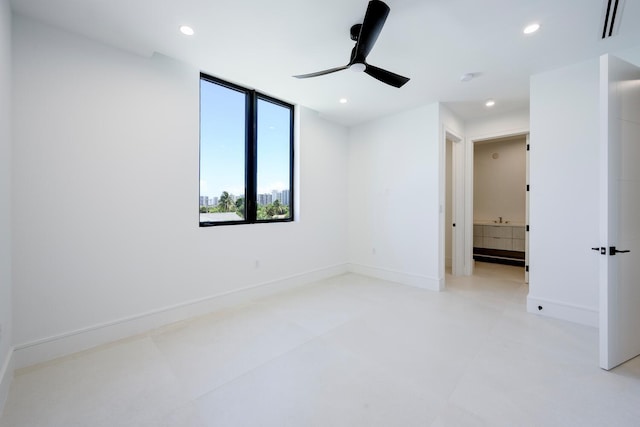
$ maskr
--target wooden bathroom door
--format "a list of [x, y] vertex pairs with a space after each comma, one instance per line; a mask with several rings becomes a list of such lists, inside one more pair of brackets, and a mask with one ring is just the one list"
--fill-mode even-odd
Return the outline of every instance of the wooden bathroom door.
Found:
[[600, 302], [600, 367], [609, 370], [639, 355], [640, 351], [640, 115], [640, 68], [609, 55], [604, 55], [600, 61], [601, 153], [601, 241]]

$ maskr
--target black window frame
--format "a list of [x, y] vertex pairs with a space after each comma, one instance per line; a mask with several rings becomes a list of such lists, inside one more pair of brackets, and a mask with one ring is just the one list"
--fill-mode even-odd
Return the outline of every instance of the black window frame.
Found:
[[[246, 94], [245, 96], [245, 219], [235, 221], [207, 221], [203, 222], [199, 220], [199, 227], [206, 227], [232, 225], [274, 223], [293, 222], [295, 217], [294, 203], [295, 199], [294, 182], [294, 147], [295, 109], [294, 105], [262, 93], [201, 72], [199, 81], [201, 86], [203, 80], [215, 84]], [[290, 118], [289, 147], [289, 217], [274, 219], [257, 219], [258, 204], [257, 199], [258, 194], [257, 187], [258, 139], [258, 103], [259, 99], [289, 109]], [[199, 176], [201, 176], [201, 161], [202, 141], [200, 135], [199, 142]], [[200, 95], [199, 100], [200, 104], [199, 127], [200, 133], [202, 118], [201, 108], [202, 102], [202, 92], [199, 88]], [[200, 187], [198, 193], [200, 199]]]

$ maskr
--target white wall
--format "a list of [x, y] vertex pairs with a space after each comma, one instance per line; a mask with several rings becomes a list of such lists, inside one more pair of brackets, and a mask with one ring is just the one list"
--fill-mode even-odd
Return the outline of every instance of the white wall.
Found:
[[11, 113], [11, 77], [12, 73], [11, 60], [11, 12], [8, 0], [0, 0], [0, 329], [0, 415], [5, 402], [12, 373], [10, 361], [12, 352], [12, 322], [11, 293], [12, 289], [11, 270]]
[[598, 224], [599, 201], [598, 196], [599, 78], [599, 61], [595, 59], [534, 76], [531, 80], [530, 223], [530, 290], [528, 300], [528, 311], [538, 312], [538, 305], [543, 307], [542, 314], [597, 326], [598, 288], [598, 254], [590, 249], [599, 243]]
[[458, 137], [462, 138], [466, 131], [466, 127], [465, 123], [448, 108], [444, 105], [440, 103], [439, 110], [439, 116], [441, 137], [444, 139], [446, 137], [445, 132], [447, 131], [453, 134]]
[[503, 114], [469, 121], [465, 125], [465, 130], [468, 140], [471, 141], [486, 139], [527, 132], [529, 130], [530, 118], [530, 113], [529, 109], [522, 109]]
[[526, 136], [522, 136], [512, 139], [474, 144], [474, 221], [485, 220], [496, 220], [500, 217], [512, 223], [524, 224], [526, 207]]
[[[307, 109], [300, 111], [298, 158], [299, 162], [300, 220], [293, 223], [198, 228], [198, 147], [199, 71], [163, 57], [142, 58], [23, 18], [14, 19], [14, 103], [15, 107], [13, 167], [14, 261], [14, 333], [21, 365], [34, 362], [53, 349], [34, 350], [57, 340], [74, 339], [76, 331], [87, 334], [170, 308], [258, 285], [294, 278], [297, 282], [347, 269], [347, 129], [324, 121]], [[113, 339], [107, 332], [91, 342]], [[62, 354], [70, 349], [71, 344], [55, 349]], [[89, 343], [75, 340], [76, 348]], [[133, 331], [124, 327], [122, 335]]]
[[640, 66], [640, 45], [634, 47], [612, 52], [612, 54], [619, 58], [624, 60], [637, 66]]
[[[442, 279], [438, 264], [442, 258], [440, 250], [440, 155], [445, 143], [440, 137], [439, 104], [432, 104], [351, 128], [350, 135], [348, 171], [349, 177], [349, 258], [354, 271], [397, 281], [403, 283], [433, 289], [440, 289]], [[444, 204], [444, 187], [441, 198]]]

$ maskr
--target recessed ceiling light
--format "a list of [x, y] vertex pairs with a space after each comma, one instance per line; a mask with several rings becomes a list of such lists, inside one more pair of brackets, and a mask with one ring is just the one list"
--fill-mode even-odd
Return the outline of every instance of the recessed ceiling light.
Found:
[[540, 26], [540, 24], [536, 23], [534, 23], [527, 26], [523, 29], [523, 33], [526, 34], [530, 34], [534, 33], [539, 30]]
[[342, 98], [338, 101], [342, 104], [345, 104], [349, 101], [345, 98]]
[[490, 99], [486, 101], [485, 104], [486, 107], [493, 107], [495, 105], [495, 101], [492, 99]]
[[188, 26], [184, 25], [180, 27], [181, 34], [182, 33], [189, 36], [194, 35], [194, 29]]

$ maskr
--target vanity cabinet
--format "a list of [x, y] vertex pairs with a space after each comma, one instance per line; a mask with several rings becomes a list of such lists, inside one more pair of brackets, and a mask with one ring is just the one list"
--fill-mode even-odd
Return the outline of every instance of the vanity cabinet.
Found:
[[525, 229], [524, 225], [501, 224], [474, 224], [474, 258], [479, 259], [477, 256], [510, 260], [520, 260], [524, 259], [525, 245]]

